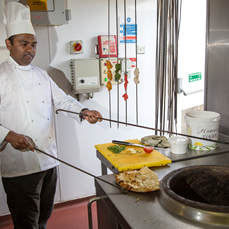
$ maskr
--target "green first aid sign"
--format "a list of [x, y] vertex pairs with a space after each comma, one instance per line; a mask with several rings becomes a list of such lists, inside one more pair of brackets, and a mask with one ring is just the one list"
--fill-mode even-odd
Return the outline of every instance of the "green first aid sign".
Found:
[[198, 81], [202, 79], [202, 72], [196, 72], [198, 73], [193, 73], [189, 74], [189, 82], [193, 82]]

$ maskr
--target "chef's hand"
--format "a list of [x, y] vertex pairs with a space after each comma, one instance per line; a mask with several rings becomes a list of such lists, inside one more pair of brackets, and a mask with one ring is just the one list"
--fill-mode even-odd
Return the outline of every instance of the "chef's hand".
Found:
[[27, 136], [23, 135], [24, 134], [19, 134], [12, 131], [10, 131], [5, 138], [5, 141], [9, 142], [12, 146], [14, 148], [18, 150], [21, 150], [29, 148], [28, 150], [34, 151], [33, 145], [32, 145]]
[[[102, 118], [101, 114], [97, 111], [95, 110], [84, 110], [82, 113], [83, 118], [87, 120], [89, 123], [93, 124], [97, 123], [97, 121], [101, 122], [103, 120], [99, 118]], [[85, 113], [87, 116], [84, 116]]]

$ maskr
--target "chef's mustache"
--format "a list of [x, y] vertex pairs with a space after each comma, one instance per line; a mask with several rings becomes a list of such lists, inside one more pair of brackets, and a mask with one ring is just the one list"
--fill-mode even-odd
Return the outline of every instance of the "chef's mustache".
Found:
[[29, 55], [33, 57], [34, 57], [34, 53], [32, 52], [25, 52], [24, 55]]

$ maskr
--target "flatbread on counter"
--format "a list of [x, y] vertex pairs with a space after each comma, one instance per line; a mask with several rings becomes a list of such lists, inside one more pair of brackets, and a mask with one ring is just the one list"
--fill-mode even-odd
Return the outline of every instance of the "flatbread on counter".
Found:
[[170, 144], [166, 137], [165, 136], [149, 135], [151, 136], [146, 136], [142, 138], [141, 139], [141, 143], [143, 143], [148, 146], [154, 147], [169, 148], [170, 148]]
[[158, 190], [160, 185], [159, 180], [157, 174], [147, 167], [145, 166], [139, 170], [125, 171], [121, 173], [117, 174], [116, 174], [115, 178], [117, 183], [122, 187], [128, 190], [136, 192], [149, 192]]

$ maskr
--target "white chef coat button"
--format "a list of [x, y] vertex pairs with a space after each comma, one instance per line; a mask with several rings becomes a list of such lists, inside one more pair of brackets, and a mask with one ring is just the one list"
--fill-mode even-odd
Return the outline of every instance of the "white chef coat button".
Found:
[[34, 140], [37, 141], [37, 139]]
[[44, 103], [44, 101], [41, 102]]
[[51, 139], [51, 137], [48, 138]]
[[34, 122], [34, 120], [30, 120], [33, 122]]
[[41, 83], [38, 84], [41, 85]]
[[49, 118], [46, 119], [49, 120]]
[[29, 103], [29, 101], [26, 102]]

